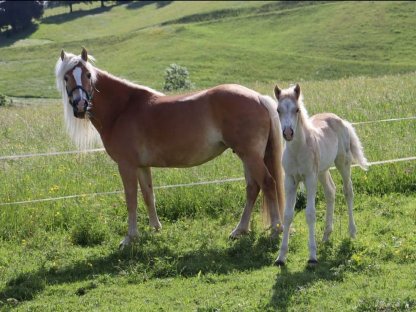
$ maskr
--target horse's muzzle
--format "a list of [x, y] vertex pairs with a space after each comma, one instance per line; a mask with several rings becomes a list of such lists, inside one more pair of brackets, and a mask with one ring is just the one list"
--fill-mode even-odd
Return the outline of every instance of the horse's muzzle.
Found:
[[82, 119], [85, 118], [85, 115], [90, 105], [90, 103], [88, 100], [82, 99], [78, 99], [80, 100], [74, 100], [71, 104], [73, 108], [74, 117]]

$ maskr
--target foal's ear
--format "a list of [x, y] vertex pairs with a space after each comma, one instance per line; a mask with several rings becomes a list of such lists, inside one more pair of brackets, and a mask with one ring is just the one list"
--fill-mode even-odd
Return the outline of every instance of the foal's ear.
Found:
[[81, 57], [83, 61], [87, 62], [88, 60], [88, 55], [87, 51], [83, 46], [82, 48]]
[[61, 53], [61, 58], [62, 62], [66, 57], [66, 54], [62, 48]]
[[295, 96], [296, 94], [296, 99], [299, 99], [300, 94], [301, 90], [299, 84], [296, 84], [295, 89], [294, 87]]
[[278, 86], [277, 84], [274, 89], [275, 96], [278, 101], [280, 94], [281, 96], [281, 90]]

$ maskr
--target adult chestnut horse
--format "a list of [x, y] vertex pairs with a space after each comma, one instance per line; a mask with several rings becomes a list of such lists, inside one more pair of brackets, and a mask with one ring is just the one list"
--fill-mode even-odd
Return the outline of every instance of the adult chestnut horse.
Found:
[[55, 68], [57, 88], [62, 94], [67, 131], [81, 150], [90, 147], [98, 131], [106, 151], [117, 164], [124, 187], [128, 211], [128, 234], [120, 244], [121, 248], [137, 237], [137, 185], [138, 181], [148, 212], [150, 225], [157, 230], [161, 228], [155, 206], [150, 167], [186, 167], [199, 165], [216, 157], [228, 148], [232, 149], [243, 162], [247, 186], [246, 191], [246, 204], [240, 222], [230, 235], [233, 239], [249, 231], [249, 221], [254, 203], [261, 189], [265, 197], [263, 210], [269, 219], [272, 232], [278, 232], [281, 223], [284, 205], [284, 195], [281, 160], [282, 151], [279, 120], [276, 111], [277, 103], [272, 99], [240, 85], [222, 85], [187, 95], [167, 96], [152, 89], [123, 80], [97, 68], [90, 62], [95, 60], [88, 56], [86, 49], [82, 49], [82, 54], [78, 56], [62, 51]]

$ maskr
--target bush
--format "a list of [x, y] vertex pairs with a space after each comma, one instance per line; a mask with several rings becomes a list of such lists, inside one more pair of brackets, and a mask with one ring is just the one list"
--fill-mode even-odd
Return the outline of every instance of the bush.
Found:
[[165, 71], [165, 79], [164, 90], [167, 91], [184, 90], [188, 90], [195, 87], [189, 78], [189, 73], [187, 68], [181, 66], [176, 64], [171, 64]]
[[6, 96], [0, 93], [0, 107], [2, 106], [6, 106], [10, 103], [9, 102]]

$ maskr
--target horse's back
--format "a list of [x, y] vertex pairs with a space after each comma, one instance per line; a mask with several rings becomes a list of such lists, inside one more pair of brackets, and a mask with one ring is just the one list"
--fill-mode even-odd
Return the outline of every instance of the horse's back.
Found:
[[123, 129], [122, 133], [125, 145], [129, 142], [135, 142], [131, 147], [134, 154], [139, 155], [140, 165], [147, 166], [178, 167], [199, 165], [219, 155], [228, 147], [232, 148], [237, 154], [244, 154], [253, 149], [264, 150], [267, 143], [270, 126], [270, 115], [261, 103], [260, 99], [261, 95], [254, 91], [239, 85], [221, 85], [216, 87], [183, 95], [167, 96], [155, 96], [146, 104], [126, 112], [124, 118], [120, 120], [120, 124], [129, 124], [129, 130]]

